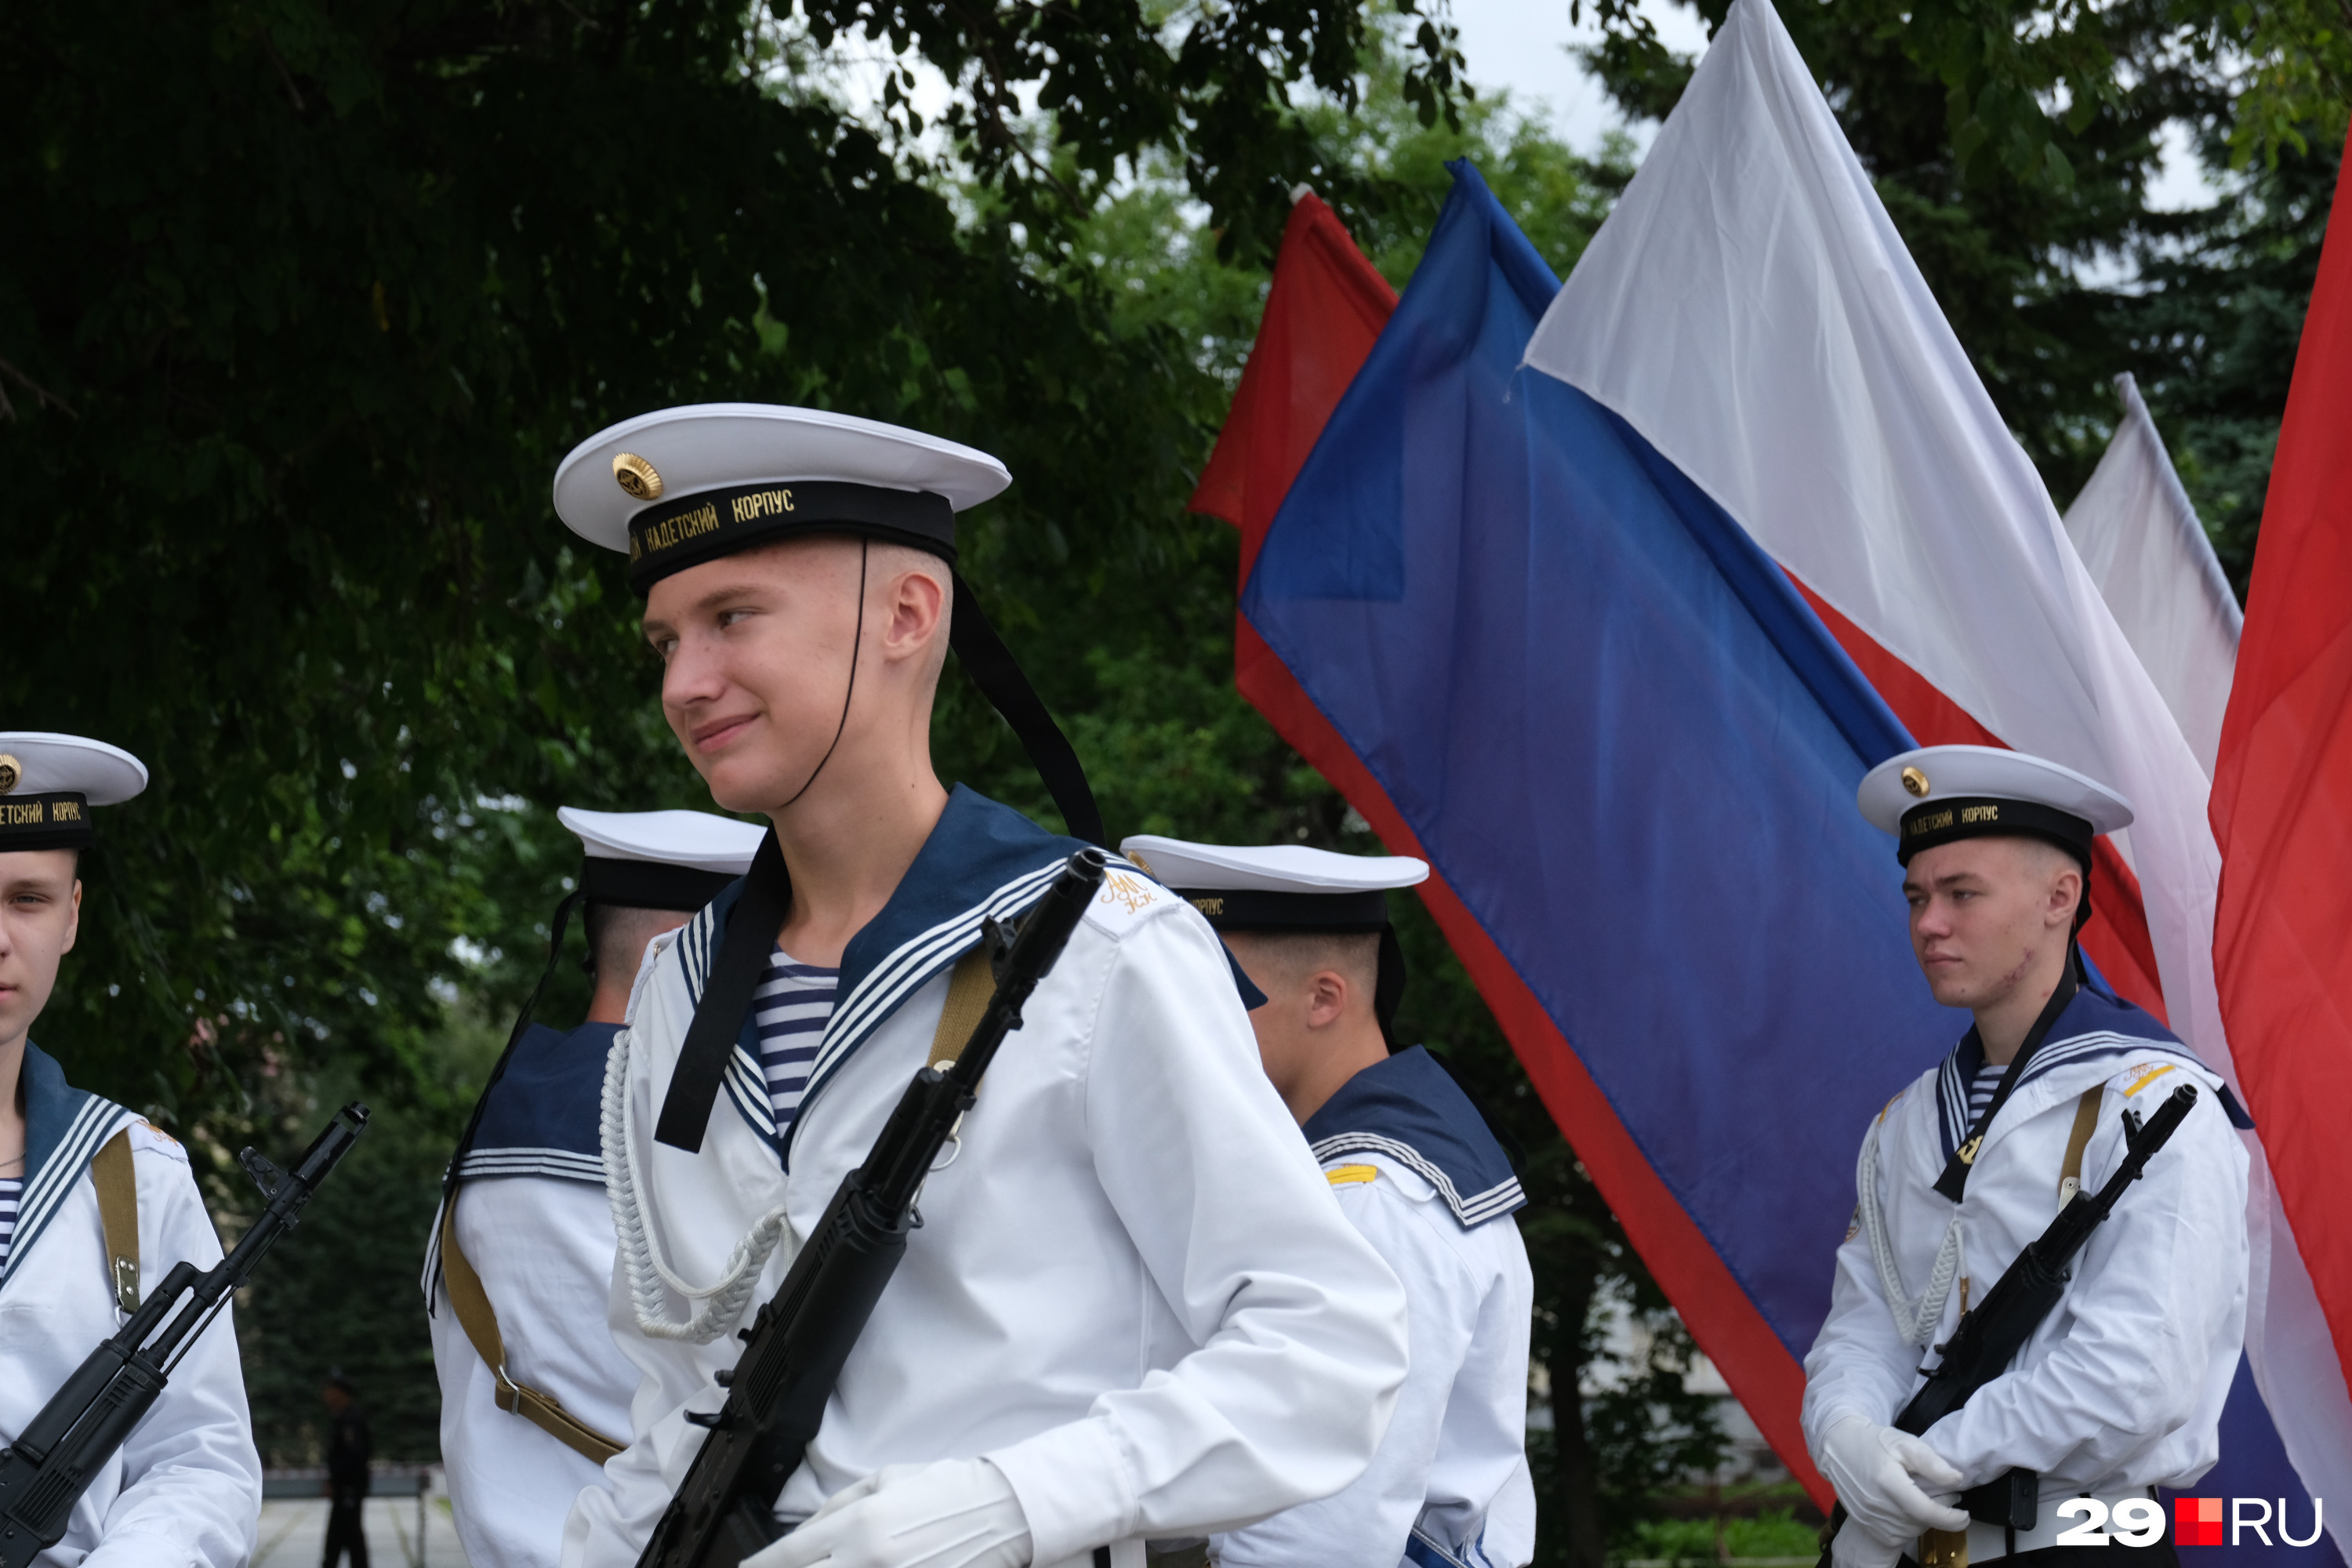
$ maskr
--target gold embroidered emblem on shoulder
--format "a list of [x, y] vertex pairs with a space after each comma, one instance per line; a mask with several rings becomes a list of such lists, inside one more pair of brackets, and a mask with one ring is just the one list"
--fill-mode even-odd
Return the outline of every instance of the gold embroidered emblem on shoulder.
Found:
[[1129, 912], [1132, 913], [1156, 901], [1156, 892], [1150, 883], [1129, 873], [1114, 870], [1106, 875], [1098, 902], [1107, 905], [1116, 903], [1124, 905]]
[[1361, 1163], [1353, 1163], [1332, 1168], [1326, 1173], [1328, 1183], [1334, 1187], [1347, 1185], [1369, 1184], [1376, 1180], [1379, 1173], [1376, 1166]]

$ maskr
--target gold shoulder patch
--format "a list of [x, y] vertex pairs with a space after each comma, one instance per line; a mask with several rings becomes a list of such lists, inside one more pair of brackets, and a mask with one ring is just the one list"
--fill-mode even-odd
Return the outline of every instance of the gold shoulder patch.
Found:
[[2123, 1093], [2126, 1099], [2137, 1095], [2141, 1089], [2163, 1076], [2176, 1069], [2177, 1064], [2162, 1064], [2141, 1072]]
[[1130, 915], [1157, 901], [1158, 890], [1147, 880], [1119, 870], [1111, 870], [1106, 875], [1098, 901], [1104, 905], [1122, 904]]
[[1377, 1179], [1379, 1173], [1377, 1167], [1361, 1163], [1351, 1163], [1332, 1168], [1326, 1173], [1327, 1180], [1333, 1187], [1372, 1183]]
[[151, 1121], [142, 1118], [139, 1122], [163, 1143], [174, 1147], [178, 1146], [178, 1141]]

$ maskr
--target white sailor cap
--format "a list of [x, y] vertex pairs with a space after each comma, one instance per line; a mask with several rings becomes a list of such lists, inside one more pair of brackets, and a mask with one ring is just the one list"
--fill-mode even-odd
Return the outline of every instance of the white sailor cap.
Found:
[[916, 431], [826, 410], [724, 402], [657, 410], [612, 426], [579, 444], [560, 464], [553, 485], [554, 510], [572, 531], [597, 545], [629, 553], [631, 584], [640, 593], [671, 573], [755, 544], [810, 534], [847, 532], [908, 544], [954, 560], [954, 513], [993, 498], [1012, 482], [1004, 465], [983, 452]]
[[2135, 815], [2129, 803], [2107, 786], [2053, 762], [2005, 749], [1958, 744], [1921, 748], [1890, 758], [1866, 774], [1857, 792], [1857, 805], [1870, 824], [1896, 837], [1898, 860], [1906, 866], [1916, 852], [1948, 842], [1975, 837], [2027, 836], [2054, 842], [2089, 868], [2095, 837], [2129, 826]]
[[1387, 890], [1415, 886], [1428, 879], [1429, 866], [1410, 857], [1359, 857], [1297, 845], [1231, 847], [1140, 834], [1123, 840], [1120, 852], [1202, 911], [1220, 931], [1379, 931], [1389, 926]]
[[85, 847], [95, 837], [89, 808], [116, 805], [138, 795], [148, 784], [148, 771], [138, 759], [117, 747], [86, 738], [53, 732], [0, 731], [0, 851]]
[[580, 839], [586, 858], [580, 889], [588, 901], [670, 910], [698, 910], [730, 882], [746, 874], [766, 832], [760, 826], [689, 809], [617, 814], [563, 805], [557, 812], [559, 821]]
[[[727, 402], [657, 410], [612, 426], [579, 444], [560, 464], [553, 485], [554, 509], [571, 530], [600, 546], [628, 553], [630, 585], [643, 595], [666, 575], [754, 546], [801, 537], [845, 534], [908, 545], [955, 563], [955, 513], [1001, 494], [1012, 479], [996, 458], [951, 441], [854, 416], [782, 405]], [[1075, 752], [960, 578], [950, 642], [964, 669], [1019, 737], [1075, 837], [1102, 843], [1102, 820]]]

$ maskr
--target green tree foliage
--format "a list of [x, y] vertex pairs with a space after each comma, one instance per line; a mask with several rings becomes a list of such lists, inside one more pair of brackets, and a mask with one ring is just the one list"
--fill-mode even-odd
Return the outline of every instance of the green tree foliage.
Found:
[[[56, 8], [18, 17], [0, 75], [0, 184], [16, 218], [0, 277], [0, 437], [11, 479], [7, 721], [103, 735], [149, 761], [153, 787], [103, 823], [82, 944], [38, 1033], [83, 1082], [146, 1110], [205, 1150], [299, 1138], [312, 1107], [273, 1091], [329, 1066], [449, 1134], [471, 1089], [446, 1079], [445, 1036], [461, 987], [497, 1016], [535, 973], [552, 886], [573, 853], [547, 806], [707, 805], [661, 726], [617, 561], [578, 547], [550, 514], [546, 487], [561, 453], [606, 422], [652, 406], [721, 397], [813, 404], [906, 421], [1001, 453], [1022, 482], [965, 531], [966, 563], [1057, 709], [1083, 714], [1150, 644], [1097, 651], [1074, 607], [1159, 601], [1153, 630], [1181, 641], [1213, 595], [1184, 574], [1214, 542], [1180, 510], [1215, 401], [1165, 331], [1116, 329], [1088, 291], [1036, 271], [1001, 211], [973, 223], [865, 126], [775, 76], [792, 61], [761, 15], [704, 5], [286, 4]], [[1202, 47], [1137, 83], [1139, 110], [1062, 130], [1088, 164], [1149, 147], [1239, 180], [1279, 144], [1242, 100], [1353, 54], [1360, 10], [1271, 3], [1202, 18], [1211, 36], [1266, 39], [1264, 55]], [[1096, 92], [1165, 41], [1129, 7], [990, 63], [996, 83]], [[1016, 772], [1002, 729], [959, 689], [941, 717], [942, 754], [982, 784]], [[404, 1219], [374, 1242], [405, 1271], [422, 1239]], [[1301, 782], [1278, 765], [1242, 784], [1278, 805]]]
[[2339, 154], [2315, 149], [2307, 155], [2284, 152], [2274, 165], [2255, 170], [2210, 209], [2184, 220], [2168, 243], [2149, 247], [2140, 264], [2146, 289], [2113, 300], [2105, 308], [2105, 321], [2152, 406], [2190, 495], [2242, 600], [2249, 577], [2270, 468], [2339, 165]]
[[[368, 1410], [377, 1457], [390, 1460], [430, 1460], [438, 1455], [439, 1394], [419, 1282], [424, 1241], [436, 1211], [440, 1179], [461, 1118], [449, 1112], [467, 1106], [506, 1035], [460, 1016], [440, 1037], [437, 1105], [407, 1100], [373, 1110], [368, 1130], [330, 1184], [304, 1212], [300, 1226], [271, 1251], [264, 1273], [239, 1305], [237, 1325], [258, 1441], [266, 1467], [322, 1465], [329, 1429], [320, 1394], [323, 1379], [337, 1373], [350, 1379]], [[349, 1099], [376, 1098], [356, 1074], [331, 1069], [272, 1094], [281, 1124], [305, 1139], [324, 1122], [328, 1109]], [[291, 1142], [271, 1152], [282, 1161], [302, 1146]]]

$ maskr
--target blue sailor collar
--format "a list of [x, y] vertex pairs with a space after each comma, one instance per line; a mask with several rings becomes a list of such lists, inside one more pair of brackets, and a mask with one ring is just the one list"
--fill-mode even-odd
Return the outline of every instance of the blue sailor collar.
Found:
[[1506, 1154], [1471, 1100], [1439, 1063], [1418, 1044], [1358, 1072], [1302, 1128], [1318, 1163], [1347, 1153], [1376, 1153], [1400, 1162], [1433, 1184], [1465, 1230], [1513, 1213], [1528, 1201]]
[[[2063, 1008], [2019, 1078], [2019, 1092], [2055, 1070], [2101, 1059], [2155, 1055], [2173, 1056], [2202, 1071], [2210, 1071], [2191, 1049], [2146, 1011], [2120, 997], [2095, 970], [2090, 970], [2073, 1000]], [[1939, 1129], [1946, 1162], [1969, 1135], [1969, 1089], [1986, 1062], [1979, 1035], [1972, 1026], [1942, 1064], [1936, 1079]], [[2225, 1083], [2220, 1089], [2221, 1105], [2234, 1126], [2250, 1131], [2254, 1123]]]
[[72, 1191], [100, 1146], [136, 1118], [126, 1109], [67, 1083], [60, 1064], [28, 1040], [25, 1046], [20, 1078], [26, 1124], [26, 1170], [16, 1225], [5, 1268], [0, 1268], [0, 1284], [12, 1277]]
[[[1009, 918], [1036, 900], [1071, 855], [1088, 846], [1078, 839], [1050, 834], [1018, 813], [958, 784], [933, 831], [883, 909], [845, 947], [833, 1010], [800, 1105], [805, 1109], [862, 1044], [909, 998], [980, 942], [983, 920]], [[778, 1144], [788, 1164], [792, 1128], [777, 1129], [760, 1058], [756, 1022], [748, 1008], [723, 1079], [727, 1095], [748, 1123]], [[684, 929], [675, 950], [692, 1001], [698, 1003], [744, 883], [738, 879]]]
[[602, 1096], [606, 1060], [619, 1025], [587, 1022], [566, 1033], [534, 1023], [519, 1041], [500, 1077], [486, 1093], [480, 1121], [457, 1173], [460, 1179], [494, 1176], [535, 1175], [602, 1184], [601, 1124]]

